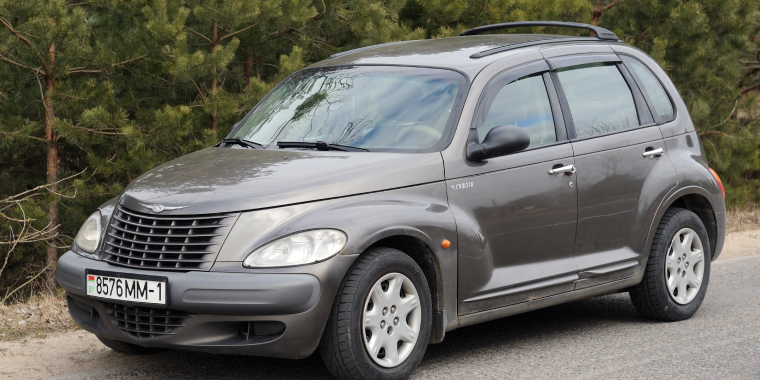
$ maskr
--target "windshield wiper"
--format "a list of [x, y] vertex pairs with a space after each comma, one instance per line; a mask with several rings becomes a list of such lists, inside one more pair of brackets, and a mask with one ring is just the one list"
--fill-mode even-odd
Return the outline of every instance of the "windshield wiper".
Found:
[[298, 142], [278, 141], [276, 145], [280, 148], [315, 148], [321, 151], [333, 150], [340, 151], [371, 151], [368, 149], [355, 147], [343, 145], [335, 144], [329, 144], [322, 141], [312, 142]]
[[264, 147], [263, 145], [237, 137], [238, 138], [230, 139], [225, 139], [220, 142], [226, 145], [236, 144], [245, 147], [255, 149], [263, 149]]

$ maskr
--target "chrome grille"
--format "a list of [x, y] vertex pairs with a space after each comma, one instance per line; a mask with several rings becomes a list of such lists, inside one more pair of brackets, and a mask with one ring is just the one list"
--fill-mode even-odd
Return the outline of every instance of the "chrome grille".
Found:
[[223, 241], [235, 220], [236, 214], [222, 214], [204, 215], [160, 216], [137, 212], [119, 206], [112, 216], [104, 244], [104, 260], [113, 264], [144, 269], [173, 270], [187, 271], [192, 270], [208, 270], [214, 262]]
[[115, 327], [129, 335], [139, 338], [151, 338], [158, 335], [169, 335], [174, 334], [174, 330], [179, 327], [184, 326], [184, 319], [190, 316], [187, 313], [182, 311], [159, 309], [143, 307], [134, 307], [111, 303], [107, 303], [103, 302], [102, 304], [107, 310], [107, 317]]

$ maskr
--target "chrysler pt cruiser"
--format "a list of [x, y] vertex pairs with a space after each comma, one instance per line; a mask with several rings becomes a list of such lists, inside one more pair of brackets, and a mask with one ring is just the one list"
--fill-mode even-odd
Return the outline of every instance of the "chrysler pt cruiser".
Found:
[[[342, 52], [297, 72], [278, 85], [218, 144], [163, 164], [131, 182], [120, 196], [103, 204], [82, 226], [72, 246], [58, 261], [57, 280], [64, 290], [73, 321], [114, 350], [135, 355], [170, 349], [302, 359], [318, 350], [330, 371], [340, 379], [394, 379], [408, 377], [420, 363], [428, 344], [441, 342], [449, 330], [604, 293], [627, 292], [642, 316], [671, 322], [693, 317], [705, 298], [712, 264], [723, 248], [726, 226], [724, 192], [719, 177], [710, 169], [686, 107], [666, 73], [645, 53], [620, 41], [611, 31], [581, 23], [523, 22], [482, 26], [452, 38], [391, 43]], [[494, 31], [527, 26], [556, 26], [592, 30], [595, 38], [537, 34], [498, 34]]]

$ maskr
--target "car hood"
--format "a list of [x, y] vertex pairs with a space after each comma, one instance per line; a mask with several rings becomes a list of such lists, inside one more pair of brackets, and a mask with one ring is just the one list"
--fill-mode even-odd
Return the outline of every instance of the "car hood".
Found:
[[[417, 154], [399, 153], [245, 149], [211, 147], [181, 157], [150, 170], [129, 184], [120, 200], [120, 204], [135, 211], [150, 212], [146, 205], [163, 205], [166, 211], [161, 214], [180, 215], [228, 212], [260, 209], [379, 191], [444, 180], [443, 163], [440, 153], [423, 153]], [[184, 207], [175, 211], [169, 207]]]

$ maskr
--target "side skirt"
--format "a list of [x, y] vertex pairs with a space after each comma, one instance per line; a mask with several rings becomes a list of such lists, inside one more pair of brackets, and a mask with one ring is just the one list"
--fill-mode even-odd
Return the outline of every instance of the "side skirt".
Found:
[[572, 291], [526, 302], [516, 304], [495, 309], [458, 316], [458, 327], [463, 327], [479, 323], [510, 316], [522, 313], [578, 300], [589, 297], [602, 295], [612, 293], [631, 286], [637, 285], [642, 280], [644, 273], [640, 266], [638, 272], [632, 277], [625, 279], [594, 286], [587, 287]]

